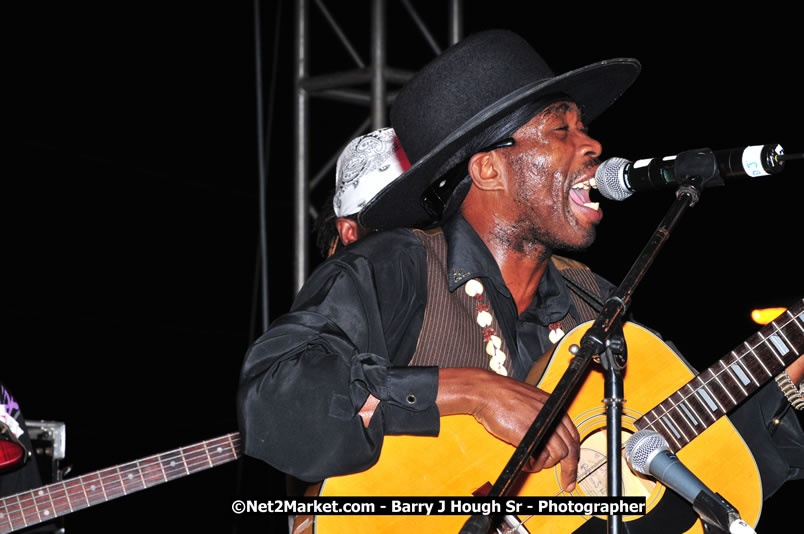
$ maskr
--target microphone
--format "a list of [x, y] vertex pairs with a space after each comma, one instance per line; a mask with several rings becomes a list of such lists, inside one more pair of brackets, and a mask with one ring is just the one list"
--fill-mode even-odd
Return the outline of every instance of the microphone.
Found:
[[653, 430], [645, 429], [634, 433], [625, 445], [625, 457], [628, 464], [637, 472], [652, 476], [690, 502], [695, 510], [704, 520], [733, 534], [755, 533], [749, 524], [741, 519], [737, 510], [719, 495], [713, 492], [672, 454], [665, 438]]
[[686, 151], [674, 156], [638, 160], [633, 163], [625, 159], [616, 157], [604, 161], [598, 168], [595, 175], [598, 189], [603, 196], [612, 200], [624, 200], [637, 191], [659, 189], [679, 184], [694, 176], [702, 177], [704, 186], [723, 185], [723, 178], [764, 176], [781, 172], [784, 166], [784, 161], [799, 155], [785, 157], [783, 146], [768, 144], [715, 151], [705, 148]]

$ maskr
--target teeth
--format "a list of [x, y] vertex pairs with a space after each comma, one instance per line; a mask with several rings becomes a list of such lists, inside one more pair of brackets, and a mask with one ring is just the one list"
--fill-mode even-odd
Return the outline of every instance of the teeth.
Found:
[[592, 188], [597, 189], [596, 179], [593, 177], [588, 180], [578, 183], [572, 186], [573, 189], [581, 189], [588, 190]]
[[590, 203], [585, 203], [583, 204], [584, 206], [594, 210], [597, 211], [599, 208], [599, 203], [597, 202], [588, 202]]

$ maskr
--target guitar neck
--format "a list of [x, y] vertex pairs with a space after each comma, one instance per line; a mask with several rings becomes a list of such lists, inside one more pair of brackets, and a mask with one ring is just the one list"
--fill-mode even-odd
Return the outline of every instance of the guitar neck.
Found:
[[119, 465], [0, 499], [0, 533], [10, 532], [40, 523], [85, 508], [232, 461], [240, 457], [240, 433], [232, 433], [223, 436], [124, 464]]
[[804, 352], [804, 298], [772, 322], [766, 325], [723, 358], [690, 381], [634, 423], [638, 429], [650, 428], [664, 436], [673, 452], [677, 452], [712, 424], [763, 385], [772, 379]]

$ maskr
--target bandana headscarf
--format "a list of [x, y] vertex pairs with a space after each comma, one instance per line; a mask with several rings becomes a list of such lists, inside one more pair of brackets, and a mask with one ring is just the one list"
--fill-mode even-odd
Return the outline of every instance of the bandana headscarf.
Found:
[[339, 156], [336, 167], [336, 191], [334, 196], [333, 205], [336, 216], [341, 217], [355, 214], [384, 187], [395, 179], [410, 166], [407, 157], [401, 147], [393, 128], [381, 128], [352, 140]]

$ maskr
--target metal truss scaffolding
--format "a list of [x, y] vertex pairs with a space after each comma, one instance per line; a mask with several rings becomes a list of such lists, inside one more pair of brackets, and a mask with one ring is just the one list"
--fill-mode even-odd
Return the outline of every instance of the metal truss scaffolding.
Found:
[[[411, 28], [419, 30], [417, 35], [410, 38], [423, 38], [436, 56], [442, 51], [426, 23], [409, 0], [349, 0], [350, 9], [370, 10], [370, 28], [364, 28], [351, 38], [333, 15], [335, 5], [321, 0], [295, 0], [294, 22], [295, 26], [294, 52], [295, 66], [294, 137], [294, 190], [293, 194], [294, 246], [293, 284], [296, 292], [300, 289], [308, 274], [309, 264], [310, 222], [317, 214], [316, 206], [311, 203], [311, 193], [323, 183], [327, 187], [331, 187], [335, 164], [341, 149], [353, 138], [368, 131], [388, 125], [387, 110], [399, 87], [411, 76], [412, 72], [388, 65], [387, 28], [387, 11], [390, 2], [397, 2], [409, 16]], [[311, 172], [311, 161], [325, 159], [315, 154], [316, 142], [309, 126], [312, 119], [310, 101], [314, 98], [329, 102], [347, 102], [368, 108], [368, 116], [348, 138], [343, 139], [339, 149], [328, 157], [320, 169]], [[318, 54], [325, 56], [333, 45], [333, 40], [319, 32], [314, 35], [310, 34], [310, 17], [315, 9], [325, 19], [336, 39], [345, 49], [355, 65], [354, 69], [318, 74], [311, 72], [311, 59]], [[449, 0], [442, 3], [448, 11], [447, 46], [456, 42], [462, 37], [462, 0]], [[370, 56], [367, 61], [360, 57], [352, 43], [369, 36]]]

